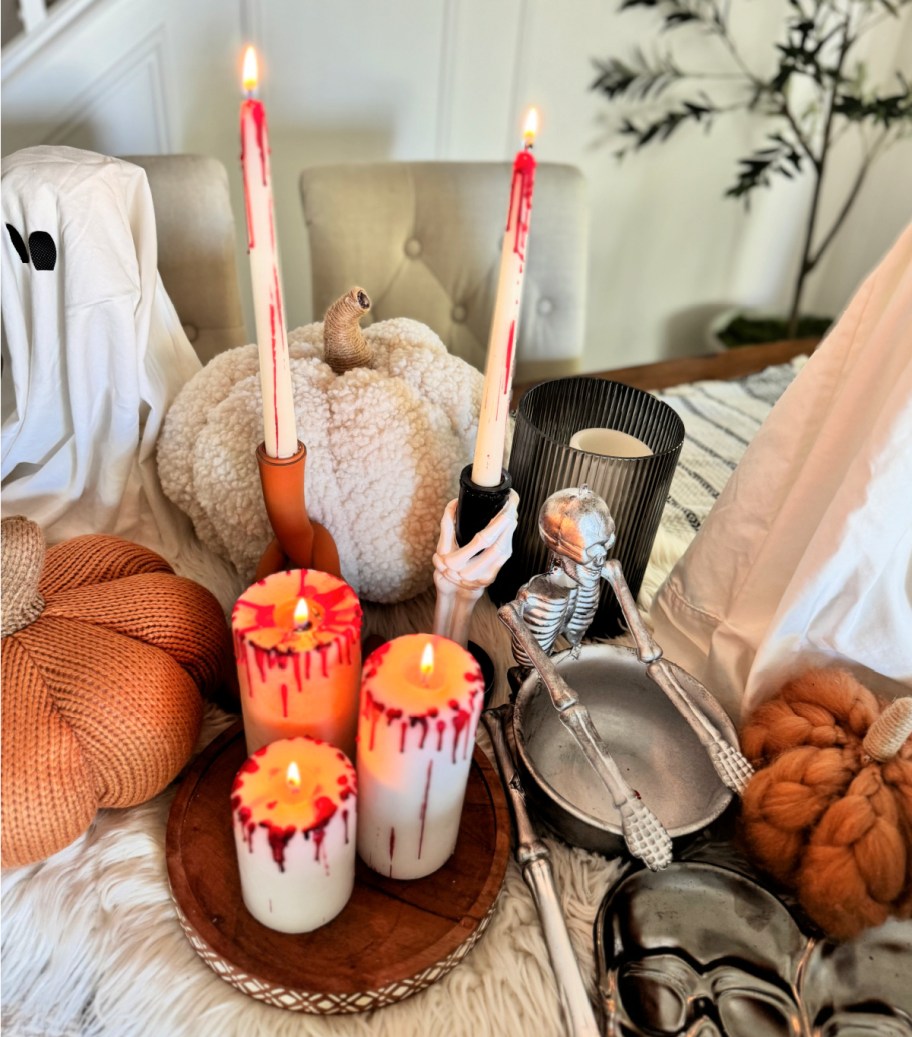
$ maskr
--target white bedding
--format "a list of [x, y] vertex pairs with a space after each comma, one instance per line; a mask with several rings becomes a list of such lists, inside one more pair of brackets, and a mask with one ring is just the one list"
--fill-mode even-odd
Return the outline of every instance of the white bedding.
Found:
[[737, 722], [799, 673], [811, 667], [840, 667], [852, 671], [865, 687], [888, 699], [908, 695], [912, 685], [912, 532], [908, 509], [912, 482], [912, 370], [909, 347], [912, 318], [912, 229], [910, 225], [857, 291], [840, 318], [750, 444], [708, 519], [654, 602], [651, 621], [668, 654], [709, 687]]

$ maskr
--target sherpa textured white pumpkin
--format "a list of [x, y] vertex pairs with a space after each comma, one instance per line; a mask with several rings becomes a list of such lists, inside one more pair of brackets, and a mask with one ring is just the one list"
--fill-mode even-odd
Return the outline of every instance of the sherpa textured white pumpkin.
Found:
[[[378, 322], [362, 331], [358, 322], [370, 309], [370, 298], [357, 286], [330, 307], [324, 320], [291, 331], [289, 341], [298, 439], [307, 445], [305, 497], [309, 516], [327, 527], [337, 543], [344, 579], [366, 600], [389, 603], [405, 600], [432, 586], [434, 552], [444, 507], [458, 492], [459, 471], [472, 459], [483, 383], [483, 374], [446, 350], [438, 336], [424, 324], [403, 318]], [[158, 446], [159, 475], [166, 494], [190, 516], [200, 540], [231, 561], [245, 579], [250, 579], [271, 534], [263, 500], [254, 450], [262, 438], [261, 397], [257, 346], [248, 344], [217, 356], [183, 388], [169, 411]]]

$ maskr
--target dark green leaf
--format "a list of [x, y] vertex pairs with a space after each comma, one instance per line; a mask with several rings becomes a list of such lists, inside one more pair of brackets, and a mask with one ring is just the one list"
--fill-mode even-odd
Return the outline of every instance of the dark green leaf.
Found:
[[668, 13], [665, 18], [665, 28], [671, 28], [678, 27], [687, 23], [699, 20], [697, 16], [691, 12], [681, 11]]
[[834, 98], [833, 107], [835, 113], [841, 115], [853, 123], [869, 122], [887, 128], [898, 122], [912, 121], [912, 92], [908, 83], [900, 76], [901, 90], [893, 94], [863, 99], [851, 94], [839, 94]]

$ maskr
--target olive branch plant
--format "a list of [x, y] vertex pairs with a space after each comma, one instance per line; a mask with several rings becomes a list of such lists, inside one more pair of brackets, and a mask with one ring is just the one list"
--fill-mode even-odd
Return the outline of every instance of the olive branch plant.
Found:
[[[765, 139], [738, 163], [735, 178], [724, 194], [749, 204], [752, 193], [779, 178], [812, 177], [812, 187], [802, 233], [800, 261], [791, 293], [786, 335], [795, 337], [806, 280], [828, 250], [854, 204], [875, 160], [912, 128], [912, 89], [904, 71], [894, 70], [890, 86], [870, 85], [866, 65], [855, 57], [858, 43], [882, 22], [898, 18], [912, 0], [785, 0], [781, 40], [776, 41], [771, 71], [763, 75], [751, 66], [736, 38], [732, 23], [733, 0], [622, 0], [620, 11], [638, 7], [655, 9], [667, 34], [699, 33], [713, 42], [713, 69], [686, 71], [668, 45], [650, 56], [638, 49], [628, 61], [615, 57], [596, 61], [597, 76], [590, 86], [612, 102], [624, 102], [635, 114], [624, 114], [616, 128], [618, 156], [666, 141], [683, 127], [699, 124], [708, 129], [721, 119], [739, 112], [756, 113], [768, 119]], [[860, 157], [853, 176], [827, 225], [822, 225], [821, 200], [835, 145], [850, 130], [860, 131]]]

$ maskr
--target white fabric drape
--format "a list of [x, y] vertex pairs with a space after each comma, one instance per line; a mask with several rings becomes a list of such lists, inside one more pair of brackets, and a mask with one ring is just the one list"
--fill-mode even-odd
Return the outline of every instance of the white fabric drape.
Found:
[[[118, 160], [66, 147], [35, 147], [2, 160], [2, 302], [3, 336], [2, 503], [4, 515], [24, 514], [41, 524], [50, 543], [88, 532], [113, 532], [171, 555], [186, 537], [186, 523], [161, 493], [155, 468], [155, 442], [167, 408], [182, 385], [201, 367], [159, 279], [153, 201], [143, 169]], [[50, 234], [58, 255], [53, 269], [37, 269], [33, 256], [22, 262], [11, 226], [27, 246], [34, 232]]]
[[853, 668], [874, 691], [905, 694], [912, 683], [912, 226], [857, 292], [842, 318], [790, 386], [755, 437], [695, 539], [658, 592], [650, 611], [657, 638], [667, 656], [701, 679], [735, 717], [745, 714], [793, 673], [810, 666], [836, 663]]

